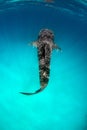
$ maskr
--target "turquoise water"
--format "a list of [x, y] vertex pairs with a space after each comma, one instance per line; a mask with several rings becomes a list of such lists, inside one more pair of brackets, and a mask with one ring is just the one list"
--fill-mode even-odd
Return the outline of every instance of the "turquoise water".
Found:
[[[55, 0], [54, 3], [48, 3], [44, 1], [10, 1], [12, 0], [5, 1], [1, 0], [0, 3], [0, 130], [87, 130], [87, 4], [86, 0], [73, 0], [69, 1], [61, 0], [62, 1]], [[55, 50], [52, 52], [50, 81], [46, 89], [42, 92], [36, 95], [30, 96], [21, 95], [19, 92], [22, 91], [31, 92], [36, 90], [40, 87], [39, 84], [39, 75], [38, 64], [37, 49], [27, 44], [36, 40], [39, 32], [42, 28], [47, 28], [53, 30], [55, 37], [55, 43], [59, 45], [62, 49], [62, 53]]]

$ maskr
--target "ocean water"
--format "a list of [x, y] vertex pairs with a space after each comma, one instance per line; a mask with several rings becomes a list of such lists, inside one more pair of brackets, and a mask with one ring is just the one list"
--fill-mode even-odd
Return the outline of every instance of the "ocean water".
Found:
[[[87, 0], [55, 0], [52, 2], [47, 2], [43, 0], [33, 0], [29, 1], [17, 0], [0, 0], [0, 130], [87, 130]], [[52, 53], [51, 62], [51, 70], [49, 83], [46, 89], [42, 92], [32, 96], [26, 96], [18, 93], [22, 91], [27, 92], [31, 92], [36, 90], [40, 87], [39, 82], [39, 75], [38, 64], [37, 49], [30, 45], [27, 45], [38, 39], [37, 38], [38, 34], [40, 30], [46, 28], [51, 29], [55, 35], [55, 43], [59, 45], [62, 49], [62, 52], [57, 52], [55, 49]]]

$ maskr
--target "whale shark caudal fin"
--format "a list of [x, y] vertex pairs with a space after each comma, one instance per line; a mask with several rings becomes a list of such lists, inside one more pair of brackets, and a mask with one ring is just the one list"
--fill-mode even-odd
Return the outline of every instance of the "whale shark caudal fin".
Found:
[[41, 88], [36, 91], [32, 93], [23, 92], [19, 92], [22, 94], [27, 95], [33, 95], [38, 93], [42, 91], [43, 91], [44, 88]]

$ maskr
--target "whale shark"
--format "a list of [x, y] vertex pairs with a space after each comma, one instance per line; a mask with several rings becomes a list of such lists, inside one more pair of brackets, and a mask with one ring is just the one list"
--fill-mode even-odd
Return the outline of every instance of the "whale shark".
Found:
[[22, 94], [27, 95], [31, 95], [36, 94], [40, 92], [46, 88], [48, 84], [50, 75], [50, 66], [51, 54], [53, 49], [61, 50], [61, 49], [56, 43], [55, 45], [54, 38], [54, 34], [52, 30], [47, 29], [44, 29], [40, 30], [40, 31], [36, 41], [31, 44], [36, 47], [37, 47], [37, 52], [39, 67], [39, 75], [40, 85], [40, 89], [39, 89], [34, 92], [29, 92], [31, 93], [25, 92], [19, 92]]

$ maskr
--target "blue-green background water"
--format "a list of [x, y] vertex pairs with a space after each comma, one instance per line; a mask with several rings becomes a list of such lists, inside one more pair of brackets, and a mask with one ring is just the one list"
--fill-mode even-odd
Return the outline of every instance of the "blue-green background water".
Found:
[[[1, 0], [0, 3], [0, 130], [87, 130], [87, 1], [85, 0], [60, 0], [55, 0], [54, 3], [47, 3], [42, 0], [36, 1], [10, 1], [12, 0], [5, 1]], [[31, 43], [37, 39], [38, 33], [42, 28], [47, 28], [53, 30], [55, 34], [55, 42], [62, 48], [62, 52], [53, 51], [52, 55], [51, 64], [51, 72], [50, 79], [49, 83], [47, 87], [43, 92], [33, 96], [25, 96], [20, 94], [19, 91], [24, 91], [29, 92], [34, 91], [39, 88], [38, 60], [37, 55], [37, 49], [32, 47], [33, 46], [28, 46], [28, 43]]]

